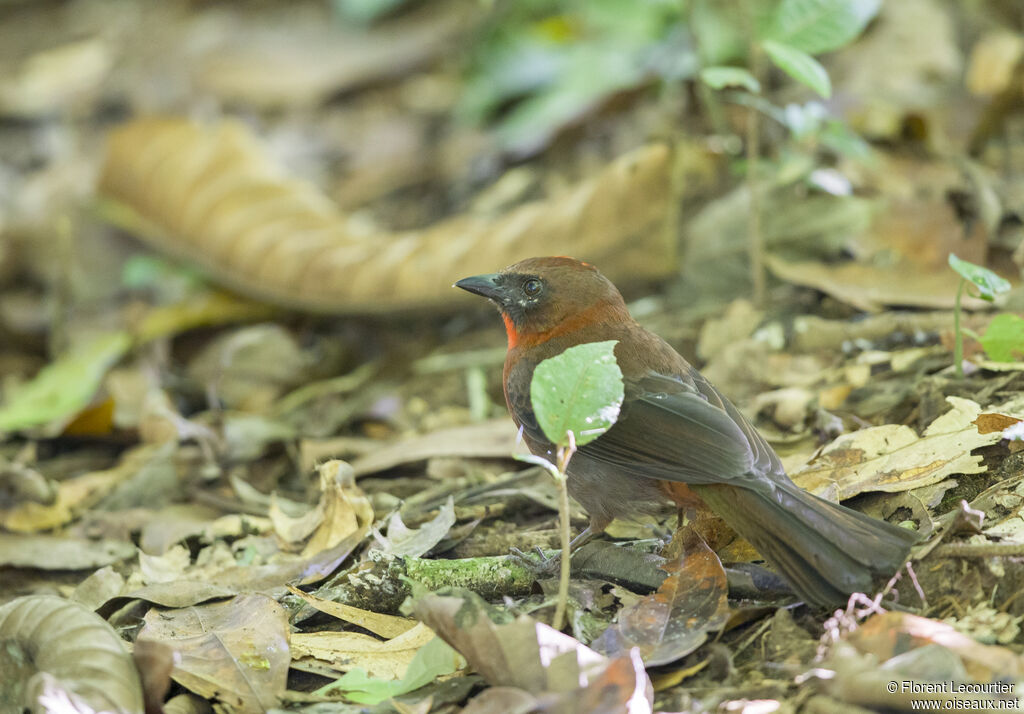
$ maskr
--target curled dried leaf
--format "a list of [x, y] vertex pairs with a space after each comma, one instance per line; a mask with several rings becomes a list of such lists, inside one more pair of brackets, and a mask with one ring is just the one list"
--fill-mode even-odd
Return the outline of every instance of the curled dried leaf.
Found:
[[53, 596], [28, 596], [14, 600], [0, 608], [0, 641], [6, 642], [8, 651], [13, 647], [25, 654], [26, 668], [19, 672], [6, 671], [0, 674], [0, 687], [11, 697], [7, 703], [20, 702], [16, 708], [34, 712], [49, 711], [39, 698], [47, 691], [51, 696], [58, 690], [77, 701], [83, 702], [96, 711], [127, 713], [141, 713], [143, 709], [142, 687], [132, 658], [117, 635], [107, 622], [82, 605]]
[[175, 118], [135, 120], [112, 132], [99, 190], [112, 202], [107, 205], [109, 218], [167, 253], [199, 265], [228, 287], [258, 299], [308, 310], [330, 312], [386, 312], [457, 304], [461, 297], [449, 287], [457, 278], [536, 255], [567, 253], [611, 267], [610, 279], [634, 281], [666, 276], [675, 264], [669, 150], [660, 144], [643, 147], [612, 162], [597, 175], [548, 200], [522, 205], [498, 216], [460, 215], [418, 231], [364, 235], [350, 228], [343, 212], [314, 186], [286, 175], [269, 160], [258, 141], [239, 123], [230, 121], [206, 126]]

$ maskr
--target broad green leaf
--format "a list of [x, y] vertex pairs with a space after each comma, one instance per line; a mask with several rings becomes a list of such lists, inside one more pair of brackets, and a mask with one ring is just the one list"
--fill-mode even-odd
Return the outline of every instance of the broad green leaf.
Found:
[[775, 64], [794, 79], [810, 88], [826, 99], [831, 96], [831, 84], [827, 73], [823, 66], [807, 53], [794, 47], [772, 40], [764, 40], [762, 44], [764, 49]]
[[1021, 359], [1024, 354], [1024, 319], [1014, 314], [1005, 313], [996, 316], [989, 324], [980, 341], [990, 359], [1000, 362], [1011, 362]]
[[701, 80], [713, 89], [722, 89], [728, 86], [741, 86], [752, 92], [760, 92], [760, 84], [754, 76], [746, 69], [737, 67], [721, 66], [703, 68], [700, 73]]
[[44, 368], [30, 381], [13, 390], [0, 410], [0, 432], [36, 427], [58, 422], [59, 428], [90, 403], [108, 369], [127, 352], [131, 344], [131, 337], [123, 331], [98, 337], [78, 347]]
[[950, 253], [948, 260], [950, 267], [977, 288], [980, 293], [978, 297], [991, 302], [998, 295], [1008, 291], [1011, 287], [1010, 283], [990, 270], [986, 268], [958, 258], [955, 254]]
[[867, 24], [877, 13], [881, 0], [781, 0], [765, 39], [779, 42], [812, 55], [835, 50], [847, 44], [859, 35]]
[[617, 342], [613, 340], [578, 345], [540, 363], [535, 370], [531, 385], [531, 400], [538, 422], [548, 439], [560, 446], [569, 446], [568, 432], [573, 432], [577, 447], [590, 442], [608, 430], [616, 421], [624, 396], [622, 374], [615, 360], [614, 347]]
[[344, 692], [346, 697], [352, 701], [362, 704], [375, 705], [387, 699], [411, 692], [434, 681], [437, 677], [453, 673], [458, 667], [459, 655], [439, 637], [435, 637], [419, 649], [407, 669], [404, 678], [397, 680], [389, 680], [370, 678], [362, 668], [354, 668], [332, 683], [322, 688], [322, 692]]

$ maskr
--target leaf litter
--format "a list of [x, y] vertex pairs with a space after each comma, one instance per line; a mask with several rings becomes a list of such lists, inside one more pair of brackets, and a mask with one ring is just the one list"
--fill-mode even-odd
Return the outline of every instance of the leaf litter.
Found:
[[[993, 11], [909, 0], [859, 11], [878, 15], [860, 39], [823, 60], [845, 119], [869, 139], [871, 161], [838, 151], [832, 134], [810, 132], [817, 108], [794, 101], [765, 140], [782, 145], [763, 188], [766, 262], [778, 280], [767, 305], [745, 304], [748, 186], [726, 178], [742, 128], [730, 103], [713, 130], [677, 130], [683, 109], [670, 92], [651, 97], [651, 82], [699, 76], [695, 54], [676, 42], [679, 14], [647, 7], [629, 28], [629, 65], [586, 87], [573, 85], [586, 73], [551, 75], [533, 89], [498, 84], [496, 135], [448, 120], [464, 79], [439, 56], [494, 8], [393, 4], [371, 29], [345, 25], [319, 7], [244, 17], [231, 8], [137, 6], [129, 13], [61, 8], [61, 23], [24, 8], [2, 30], [20, 53], [2, 87], [4, 173], [0, 231], [0, 640], [61, 655], [64, 628], [81, 625], [94, 655], [103, 642], [133, 642], [136, 656], [162, 659], [175, 688], [231, 710], [444, 711], [805, 711], [909, 708], [920, 692], [886, 691], [888, 681], [1012, 686], [978, 693], [988, 704], [1020, 696], [1024, 571], [1019, 297], [1011, 290], [995, 308], [965, 298], [966, 378], [950, 369], [956, 274], [940, 271], [950, 251], [1012, 279], [1020, 268], [1020, 184], [996, 145], [1020, 151], [1002, 109], [1019, 78], [1020, 30]], [[519, 464], [498, 381], [502, 337], [490, 322], [463, 311], [450, 279], [502, 267], [519, 251], [585, 253], [619, 282], [647, 283], [634, 312], [704, 370], [771, 438], [799, 484], [926, 535], [911, 564], [878, 600], [873, 592], [828, 615], [796, 606], [740, 540], [713, 552], [684, 531], [663, 551], [675, 514], [617, 525], [573, 557], [567, 633], [551, 630], [553, 582], [506, 557], [510, 546], [556, 548], [555, 491], [544, 475]], [[36, 662], [43, 698], [139, 711], [139, 694], [123, 651], [93, 690], [128, 698], [113, 706], [82, 688], [88, 656]], [[509, 18], [590, 73], [608, 26], [603, 3], [585, 17]], [[257, 300], [217, 291], [167, 263], [140, 272], [137, 239], [204, 268], [214, 279]], [[693, 21], [726, 28], [698, 49], [725, 69], [736, 41], [710, 4], [697, 4]], [[968, 88], [986, 107], [970, 138], [949, 116], [965, 62]], [[966, 47], [954, 31], [971, 12], [1001, 31]], [[970, 162], [922, 150], [921, 135], [970, 143]], [[779, 14], [847, 8], [857, 3], [783, 1]], [[839, 37], [811, 17], [813, 45], [793, 44], [808, 53]], [[641, 49], [652, 38], [682, 59], [671, 67]], [[259, 299], [333, 314], [298, 317]], [[822, 167], [850, 189], [823, 193]], [[674, 273], [677, 238], [686, 253], [682, 282]], [[110, 109], [133, 115], [163, 113], [169, 118], [117, 120]], [[162, 703], [166, 683], [140, 685]], [[101, 175], [99, 190], [81, 205], [93, 174]], [[397, 55], [377, 49], [381, 36], [401, 47]], [[295, 71], [319, 57], [317, 72]]]

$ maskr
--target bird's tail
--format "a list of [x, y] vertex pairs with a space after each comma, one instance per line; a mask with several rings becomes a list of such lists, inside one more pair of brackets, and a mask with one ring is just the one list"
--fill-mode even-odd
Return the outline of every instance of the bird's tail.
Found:
[[698, 487], [701, 498], [734, 529], [754, 546], [767, 562], [779, 571], [806, 602], [825, 607], [844, 603], [852, 592], [873, 593], [879, 579], [891, 577], [907, 558], [910, 548], [919, 538], [915, 532], [868, 516], [810, 494], [787, 480], [763, 492], [735, 486], [713, 485]]

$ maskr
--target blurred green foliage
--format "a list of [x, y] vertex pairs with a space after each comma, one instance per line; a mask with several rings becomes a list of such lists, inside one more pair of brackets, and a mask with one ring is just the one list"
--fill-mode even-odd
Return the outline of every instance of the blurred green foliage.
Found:
[[[544, 146], [558, 129], [581, 117], [617, 92], [656, 83], [677, 82], [698, 77], [712, 89], [740, 87], [752, 94], [760, 94], [761, 84], [748, 67], [751, 49], [765, 53], [782, 71], [827, 98], [831, 91], [828, 74], [812, 55], [835, 50], [855, 39], [878, 11], [880, 0], [574, 0], [498, 2], [477, 46], [471, 50], [469, 79], [460, 107], [463, 117], [478, 123], [492, 120], [502, 147], [514, 154], [528, 154]], [[819, 119], [814, 126], [836, 133], [833, 124]], [[787, 126], [787, 114], [770, 110], [769, 114]], [[846, 136], [843, 147], [835, 136], [836, 148], [857, 148]], [[751, 103], [757, 109], [774, 109]]]
[[683, 23], [683, 4], [675, 0], [559, 0], [555, 2], [522, 1], [497, 5], [485, 32], [472, 54], [470, 78], [461, 103], [462, 116], [478, 123], [501, 114], [496, 129], [501, 144], [512, 153], [528, 153], [546, 144], [554, 131], [592, 108], [612, 93], [638, 85], [650, 79], [678, 80], [692, 76], [697, 70], [697, 60]]

